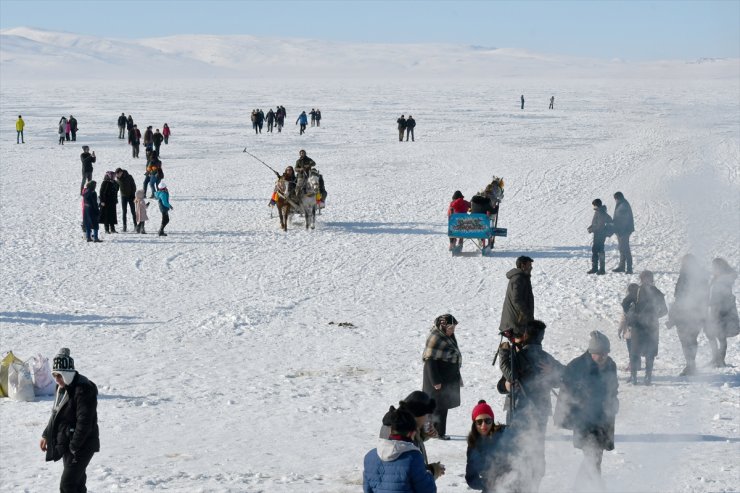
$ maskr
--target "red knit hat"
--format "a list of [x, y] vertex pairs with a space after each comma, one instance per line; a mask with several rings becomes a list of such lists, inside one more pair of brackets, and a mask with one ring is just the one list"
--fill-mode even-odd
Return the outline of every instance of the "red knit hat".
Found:
[[475, 420], [479, 416], [483, 414], [490, 415], [492, 419], [495, 418], [494, 413], [491, 407], [487, 404], [485, 400], [480, 400], [474, 408], [472, 412], [472, 420]]

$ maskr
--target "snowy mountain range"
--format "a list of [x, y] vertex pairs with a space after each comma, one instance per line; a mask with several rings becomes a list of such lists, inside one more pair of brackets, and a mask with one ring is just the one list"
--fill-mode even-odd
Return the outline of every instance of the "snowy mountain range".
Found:
[[520, 49], [448, 44], [395, 44], [349, 43], [291, 38], [265, 38], [246, 35], [185, 35], [140, 39], [117, 39], [18, 27], [0, 31], [0, 76], [4, 79], [45, 79], [52, 77], [65, 79], [198, 78], [307, 78], [380, 79], [406, 78], [423, 79], [548, 77], [553, 78], [670, 78], [722, 79], [736, 78], [740, 70], [740, 59], [671, 60], [635, 63], [618, 59], [605, 60], [533, 53]]

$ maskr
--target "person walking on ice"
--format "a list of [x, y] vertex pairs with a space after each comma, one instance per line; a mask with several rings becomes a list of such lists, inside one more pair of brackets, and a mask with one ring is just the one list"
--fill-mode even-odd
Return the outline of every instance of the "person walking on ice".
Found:
[[17, 140], [17, 144], [24, 143], [24, 139], [23, 132], [25, 124], [24, 120], [23, 120], [21, 115], [19, 115], [17, 120], [16, 122]]
[[553, 96], [551, 96], [549, 105], [549, 109], [554, 109], [554, 103], [555, 97]]

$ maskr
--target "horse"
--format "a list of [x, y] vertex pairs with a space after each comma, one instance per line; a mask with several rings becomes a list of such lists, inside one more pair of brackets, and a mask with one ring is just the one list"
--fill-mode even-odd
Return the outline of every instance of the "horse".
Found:
[[288, 198], [289, 189], [289, 181], [282, 177], [279, 177], [275, 186], [272, 200], [273, 200], [277, 208], [280, 222], [280, 226], [282, 230], [287, 232], [288, 219], [292, 206], [291, 202]]
[[[504, 183], [502, 178], [494, 176], [492, 182], [487, 185], [484, 190], [473, 196], [471, 200], [471, 213], [483, 213], [487, 214], [491, 217], [494, 227], [497, 227], [498, 220], [499, 204], [503, 200], [504, 192]], [[493, 249], [495, 237], [487, 247]], [[482, 240], [482, 248], [486, 248], [486, 240]]]
[[300, 208], [305, 218], [306, 229], [315, 229], [315, 220], [317, 205], [317, 197], [320, 193], [320, 175], [314, 169], [307, 173], [299, 173], [296, 186], [296, 194], [298, 195]]

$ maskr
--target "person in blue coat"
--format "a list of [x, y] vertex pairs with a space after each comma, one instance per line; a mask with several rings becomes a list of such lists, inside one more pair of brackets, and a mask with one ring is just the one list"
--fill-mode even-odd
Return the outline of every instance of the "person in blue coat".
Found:
[[296, 122], [296, 124], [300, 124], [300, 135], [304, 135], [306, 127], [308, 122], [308, 118], [306, 113], [304, 110], [299, 116]]
[[378, 447], [368, 452], [364, 459], [363, 484], [363, 493], [436, 493], [437, 490], [433, 475], [426, 469], [421, 451], [414, 445], [413, 440], [417, 431], [417, 423], [415, 417], [409, 411], [402, 409], [393, 410], [390, 421], [391, 433], [388, 439], [380, 439]]
[[160, 236], [168, 236], [164, 231], [165, 226], [169, 223], [169, 211], [173, 209], [169, 201], [169, 192], [167, 186], [164, 182], [159, 182], [159, 190], [155, 194], [159, 204], [159, 208], [162, 215], [161, 225], [158, 234]]

